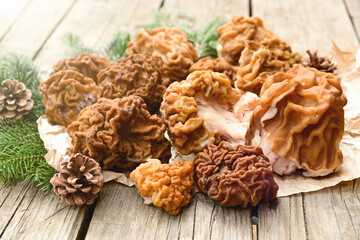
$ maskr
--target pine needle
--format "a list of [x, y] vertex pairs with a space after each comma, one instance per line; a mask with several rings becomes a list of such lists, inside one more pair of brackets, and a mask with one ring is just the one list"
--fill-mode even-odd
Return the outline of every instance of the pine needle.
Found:
[[104, 51], [105, 55], [109, 60], [114, 61], [115, 61], [124, 56], [125, 56], [125, 51], [130, 40], [130, 34], [126, 32], [121, 31], [116, 33], [115, 33], [113, 38], [105, 47], [103, 51]]
[[71, 55], [75, 55], [80, 54], [86, 52], [94, 53], [96, 52], [92, 49], [87, 47], [86, 48], [80, 37], [71, 33], [68, 33], [64, 35], [63, 40], [66, 46], [68, 46], [71, 53]]
[[48, 164], [44, 158], [44, 156], [47, 152], [39, 135], [37, 127], [37, 124], [26, 120], [0, 120], [0, 179], [5, 185], [14, 185], [20, 181], [30, 180], [31, 182], [39, 187], [41, 191], [48, 192], [52, 189], [52, 186], [50, 180], [56, 172], [56, 170]]
[[219, 27], [225, 23], [224, 19], [220, 17], [216, 17], [208, 23], [203, 26], [196, 32], [195, 37], [195, 43], [194, 41], [196, 51], [197, 51], [199, 58], [202, 58], [208, 56], [215, 58], [218, 56], [217, 51], [218, 39], [220, 35], [217, 31], [218, 27]]

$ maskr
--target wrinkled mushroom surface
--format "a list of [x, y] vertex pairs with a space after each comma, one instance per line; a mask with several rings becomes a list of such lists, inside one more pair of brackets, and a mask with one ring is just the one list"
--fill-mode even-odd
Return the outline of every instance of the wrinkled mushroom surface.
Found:
[[98, 75], [98, 81], [102, 96], [103, 97], [111, 99], [119, 98], [125, 96], [135, 95], [143, 98], [150, 112], [154, 112], [158, 110], [160, 104], [165, 90], [169, 83], [169, 79], [162, 74], [159, 62], [156, 58], [141, 54], [135, 54], [125, 58], [121, 58], [112, 65], [100, 71]]
[[286, 174], [290, 174], [299, 168], [305, 170], [304, 175], [315, 176], [323, 176], [338, 170], [343, 161], [343, 156], [339, 146], [344, 130], [344, 112], [343, 108], [347, 101], [342, 91], [339, 81], [335, 75], [328, 73], [324, 73], [312, 68], [308, 69], [301, 65], [297, 65], [285, 73], [278, 73], [268, 78], [263, 85], [260, 95], [260, 104], [256, 107], [253, 117], [254, 130], [259, 130], [261, 134], [261, 139], [260, 146], [273, 164], [273, 168], [275, 172], [281, 175]]
[[218, 52], [220, 56], [225, 58], [230, 64], [236, 65], [245, 47], [246, 40], [252, 40], [259, 43], [268, 48], [277, 60], [285, 61], [292, 65], [301, 61], [301, 56], [297, 53], [293, 53], [290, 47], [273, 33], [264, 27], [261, 19], [257, 17], [232, 16], [232, 20], [217, 29], [220, 34]]
[[155, 158], [159, 159], [163, 162], [167, 162], [170, 156], [170, 143], [164, 138], [165, 126], [158, 116], [150, 114], [147, 110], [146, 105], [139, 96], [131, 96], [111, 100], [103, 98], [99, 99], [98, 102], [84, 109], [79, 115], [78, 119], [68, 126], [67, 130], [74, 146], [70, 149], [72, 154], [79, 153], [89, 156], [99, 162], [103, 169], [110, 169], [118, 171], [131, 170], [141, 163], [145, 162], [149, 158]]
[[223, 73], [225, 74], [234, 82], [236, 81], [236, 77], [237, 67], [230, 64], [223, 58], [219, 57], [220, 58], [213, 59], [210, 57], [206, 57], [201, 59], [192, 65], [190, 69], [190, 73], [195, 71], [206, 70]]
[[82, 109], [96, 102], [100, 95], [100, 90], [92, 78], [89, 78], [78, 72], [70, 70], [64, 70], [56, 73], [50, 76], [50, 78], [40, 84], [40, 91], [43, 98], [43, 103], [45, 107], [45, 113], [50, 123], [67, 126], [77, 119], [78, 115]]
[[219, 145], [209, 144], [200, 152], [196, 156], [194, 162], [196, 174], [196, 181], [200, 191], [206, 194], [211, 198], [222, 205], [227, 207], [238, 206], [245, 208], [250, 204], [254, 206], [258, 204], [260, 200], [264, 199], [266, 201], [273, 200], [276, 196], [278, 190], [278, 186], [274, 180], [270, 162], [259, 147], [240, 145], [233, 147], [228, 142], [222, 141]]
[[96, 83], [97, 81], [97, 75], [100, 70], [105, 68], [111, 65], [113, 63], [112, 62], [104, 58], [88, 52], [83, 53], [70, 58], [66, 58], [61, 60], [55, 65], [53, 67], [53, 73], [55, 73], [64, 70], [71, 70], [76, 71], [82, 73], [85, 77], [89, 77], [92, 78]]
[[285, 61], [276, 60], [275, 56], [271, 52], [268, 48], [254, 41], [245, 41], [245, 47], [241, 54], [239, 61], [239, 65], [237, 75], [236, 87], [244, 91], [254, 92], [255, 94], [259, 94], [263, 83], [267, 77], [276, 72], [282, 72], [286, 71], [290, 69], [290, 64]]
[[192, 161], [178, 162], [163, 164], [158, 159], [149, 159], [147, 162], [140, 165], [130, 175], [131, 179], [135, 182], [141, 196], [145, 198], [151, 198], [153, 204], [158, 207], [163, 208], [172, 215], [176, 215], [180, 212], [181, 208], [186, 207], [190, 202], [192, 198], [192, 192], [194, 180], [194, 166]]
[[126, 50], [126, 53], [129, 57], [133, 54], [144, 54], [160, 58], [162, 62], [162, 72], [169, 78], [171, 82], [184, 80], [188, 74], [191, 66], [197, 59], [197, 55], [193, 45], [188, 40], [184, 32], [177, 28], [171, 27], [164, 27], [151, 30], [150, 32], [143, 28], [140, 29], [136, 38], [130, 41]]
[[186, 155], [195, 152], [201, 151], [207, 143], [219, 143], [221, 139], [229, 141], [233, 143], [245, 143], [249, 124], [249, 117], [258, 102], [258, 97], [254, 94], [250, 93], [242, 95], [240, 91], [231, 86], [231, 81], [225, 74], [209, 71], [196, 71], [188, 75], [187, 80], [172, 83], [167, 89], [164, 95], [160, 110], [162, 114], [162, 118], [167, 127], [169, 136], [177, 150], [182, 154]]

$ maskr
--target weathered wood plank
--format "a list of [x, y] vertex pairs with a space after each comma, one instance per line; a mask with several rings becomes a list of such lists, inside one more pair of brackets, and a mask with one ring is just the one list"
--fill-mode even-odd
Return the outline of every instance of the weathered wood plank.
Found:
[[145, 205], [136, 188], [129, 188], [116, 183], [108, 183], [102, 190], [93, 215], [86, 237], [87, 240], [96, 239], [115, 239], [125, 235], [129, 239], [251, 239], [251, 220], [250, 211], [238, 208], [224, 208], [216, 204], [207, 197], [201, 194], [196, 194], [193, 200], [188, 207], [183, 209], [181, 213], [177, 216], [172, 216], [163, 210], [150, 205]]
[[302, 197], [300, 193], [296, 195], [277, 199], [274, 203], [259, 204], [258, 210], [259, 222], [258, 229], [259, 233], [259, 239], [275, 239], [273, 240], [282, 239], [306, 239], [306, 233], [302, 203]]
[[[342, 192], [339, 186], [328, 188], [317, 192], [282, 198], [279, 199], [279, 204], [274, 210], [270, 210], [265, 204], [261, 204], [258, 211], [259, 221], [259, 239], [357, 239], [359, 229], [352, 224], [355, 217], [359, 217], [359, 211], [346, 211], [346, 202], [352, 210], [358, 204], [355, 200], [350, 201], [349, 199], [357, 199], [356, 193], [350, 191]], [[261, 17], [264, 21], [265, 26], [277, 34], [291, 45], [293, 49], [302, 53], [307, 49], [318, 49], [325, 55], [330, 49], [332, 39], [342, 47], [352, 43], [357, 43], [357, 39], [346, 10], [345, 6], [341, 0], [321, 1], [313, 1], [307, 0], [302, 2], [300, 5], [298, 1], [288, 1], [284, 0], [272, 2], [267, 1], [253, 0], [252, 4], [253, 8], [252, 11], [253, 15]], [[340, 186], [352, 185], [354, 181], [347, 183], [342, 183]], [[346, 193], [346, 198], [340, 197]]]
[[19, 183], [15, 186], [4, 187], [2, 183], [0, 183], [0, 218], [0, 238], [3, 233], [12, 219], [23, 199], [25, 194], [26, 194], [30, 187], [30, 185], [27, 181], [23, 183]]
[[293, 0], [289, 1], [285, 0], [273, 1], [269, 1], [253, 0], [252, 7], [253, 16], [258, 16], [262, 18], [266, 27], [276, 33], [282, 39], [289, 43], [295, 51], [300, 51], [303, 55], [307, 49], [318, 49], [321, 53], [325, 54], [331, 49], [331, 40], [334, 40], [340, 47], [344, 47], [352, 43], [357, 43], [357, 39], [353, 28], [344, 4], [341, 0], [318, 1], [310, 0], [305, 0], [301, 2]]
[[[45, 44], [35, 60], [36, 65], [40, 67], [42, 77], [46, 79], [51, 71], [52, 66], [61, 59], [65, 57], [69, 57], [68, 47], [64, 43], [63, 39], [66, 34], [71, 33], [80, 37], [86, 47], [94, 48], [101, 38], [108, 33], [108, 27], [115, 25], [117, 27], [128, 25], [128, 21], [133, 17], [141, 19], [142, 16], [147, 16], [151, 13], [146, 14], [140, 11], [140, 15], [138, 15], [137, 8], [140, 2], [143, 6], [146, 1], [139, 1], [95, 0], [79, 0], [63, 21]], [[158, 7], [160, 1], [152, 1], [147, 4], [153, 6]], [[98, 46], [98, 50], [105, 44], [102, 41]], [[126, 9], [126, 11], [121, 11], [121, 15], [117, 9]], [[147, 11], [151, 11], [147, 7]]]
[[75, 239], [80, 231], [81, 225], [88, 209], [88, 207], [83, 207], [81, 208], [68, 205], [59, 198], [59, 197], [52, 193], [45, 195], [36, 188], [32, 187], [26, 193], [14, 216], [1, 237], [1, 239]]
[[356, 0], [344, 0], [351, 20], [353, 24], [355, 29], [359, 39], [360, 37], [360, 1]]
[[216, 0], [212, 1], [202, 0], [191, 1], [173, 0], [170, 1], [165, 1], [163, 8], [166, 13], [177, 14], [181, 13], [187, 16], [192, 18], [196, 21], [195, 28], [205, 24], [212, 19], [217, 16], [222, 16], [226, 19], [230, 19], [234, 14], [249, 15], [249, 0]]
[[4, 38], [5, 34], [9, 31], [11, 27], [18, 18], [21, 17], [21, 13], [24, 9], [29, 1], [30, 0], [14, 0], [10, 1], [4, 0], [0, 0], [0, 7], [1, 5], [0, 12], [0, 41]]
[[27, 56], [33, 58], [37, 51], [40, 49], [51, 33], [57, 26], [76, 0], [49, 1], [45, 0], [33, 0], [23, 12], [21, 16], [2, 40], [0, 43], [0, 53], [11, 52], [19, 53]]
[[157, 10], [161, 5], [162, 0], [139, 0], [137, 1], [124, 1], [122, 5], [119, 9], [127, 8], [127, 12], [132, 13], [125, 16], [122, 14], [114, 14], [113, 18], [112, 18], [111, 22], [108, 22], [105, 29], [101, 34], [96, 43], [94, 47], [97, 49], [101, 49], [106, 43], [110, 41], [113, 35], [118, 31], [127, 31], [131, 33], [131, 34], [135, 36], [138, 25], [145, 24], [152, 20], [151, 12]]
[[[358, 239], [360, 235], [358, 235], [360, 226], [354, 224], [353, 220], [360, 222], [356, 219], [360, 218], [360, 211], [358, 210], [360, 202], [356, 195], [359, 194], [350, 190], [354, 185], [354, 181], [347, 183], [343, 183], [334, 187], [325, 189], [318, 192], [304, 194], [304, 201], [305, 219], [307, 227], [309, 239]], [[344, 189], [340, 189], [342, 185]]]

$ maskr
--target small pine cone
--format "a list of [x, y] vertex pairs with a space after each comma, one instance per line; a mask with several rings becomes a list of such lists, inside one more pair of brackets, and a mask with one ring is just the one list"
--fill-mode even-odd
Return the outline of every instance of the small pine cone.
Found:
[[100, 165], [93, 159], [89, 157], [79, 153], [70, 158], [68, 162], [63, 162], [59, 163], [58, 168], [59, 173], [56, 173], [50, 182], [54, 187], [54, 193], [62, 198], [67, 204], [80, 206], [87, 205], [91, 205], [97, 197], [104, 183], [104, 179], [102, 174]]
[[0, 87], [0, 119], [21, 119], [23, 116], [28, 114], [33, 107], [34, 103], [32, 99], [32, 92], [26, 88], [25, 84], [16, 80], [6, 79], [1, 83], [2, 87]]
[[305, 57], [303, 60], [302, 65], [308, 68], [315, 68], [320, 71], [330, 73], [334, 73], [337, 68], [335, 64], [327, 57], [326, 56], [322, 57], [321, 58], [318, 54], [318, 50], [312, 50], [314, 51], [308, 50], [306, 51], [309, 56], [310, 57]]

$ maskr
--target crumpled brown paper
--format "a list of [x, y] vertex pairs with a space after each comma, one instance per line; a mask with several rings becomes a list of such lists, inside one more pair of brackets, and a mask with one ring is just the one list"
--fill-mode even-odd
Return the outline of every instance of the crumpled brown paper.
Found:
[[[68, 161], [70, 157], [71, 139], [67, 132], [66, 127], [59, 125], [53, 125], [49, 123], [47, 117], [44, 115], [37, 120], [39, 134], [44, 143], [45, 148], [49, 151], [44, 157], [48, 163], [56, 169], [57, 164], [64, 161]], [[103, 170], [102, 173], [104, 177], [104, 182], [114, 181], [125, 185], [130, 187], [136, 185], [129, 177], [130, 173], [121, 173], [105, 170]]]
[[47, 117], [44, 115], [37, 120], [39, 134], [44, 143], [45, 148], [49, 152], [44, 156], [48, 164], [49, 164], [55, 168], [58, 163], [63, 161], [67, 161], [70, 157], [71, 139], [67, 133], [66, 127], [59, 125], [53, 125], [49, 123]]

